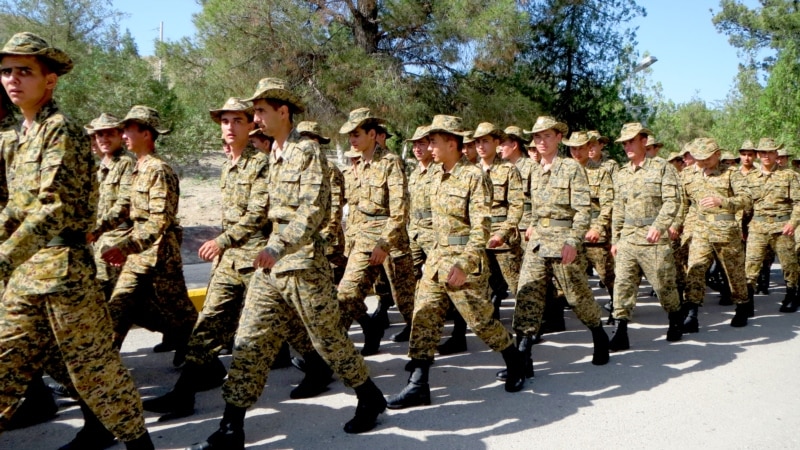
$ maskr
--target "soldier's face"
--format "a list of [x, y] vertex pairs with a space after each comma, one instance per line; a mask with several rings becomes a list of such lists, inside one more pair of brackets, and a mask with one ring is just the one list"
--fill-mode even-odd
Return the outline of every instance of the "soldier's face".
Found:
[[452, 150], [457, 148], [457, 144], [451, 137], [438, 133], [434, 133], [429, 136], [429, 142], [428, 149], [431, 151], [434, 161], [438, 163], [446, 163], [458, 158], [458, 154]]
[[248, 119], [248, 116], [242, 112], [231, 112], [223, 112], [220, 118], [220, 124], [222, 132], [223, 140], [228, 144], [243, 146], [249, 141], [249, 132], [254, 128], [254, 123]]
[[627, 141], [623, 142], [623, 147], [629, 160], [637, 160], [645, 156], [646, 152], [646, 148], [645, 146], [647, 138], [646, 136], [638, 135], [633, 138]]
[[511, 160], [515, 155], [516, 157], [519, 150], [519, 144], [516, 140], [512, 139], [505, 139], [500, 145], [500, 149], [501, 157], [507, 160]]
[[491, 159], [495, 156], [497, 151], [497, 147], [499, 144], [499, 140], [491, 136], [482, 136], [482, 137], [475, 139], [475, 143], [477, 152], [479, 156], [483, 159]]
[[684, 162], [684, 166], [687, 167], [694, 165], [696, 161], [695, 160], [691, 155], [691, 154], [687, 152], [683, 156]]
[[742, 150], [738, 153], [740, 153], [740, 157], [742, 166], [749, 168], [753, 167], [754, 163], [755, 156], [755, 152], [751, 150]]
[[680, 159], [675, 159], [671, 161], [670, 162], [673, 166], [679, 172], [683, 170], [684, 166], [684, 164], [682, 160]]
[[721, 152], [717, 151], [707, 158], [703, 160], [696, 160], [696, 164], [701, 170], [708, 171], [712, 170], [718, 166], [720, 162], [720, 153]]
[[539, 162], [540, 160], [540, 155], [538, 151], [535, 146], [533, 147], [528, 147], [527, 151], [530, 158], [534, 160], [535, 162]]
[[426, 137], [413, 142], [413, 152], [416, 159], [422, 163], [426, 163], [431, 161], [433, 157], [431, 152], [429, 149], [429, 139]]
[[359, 127], [349, 133], [349, 141], [352, 148], [359, 152], [363, 152], [371, 150], [376, 146], [376, 131], [374, 130], [366, 131], [360, 127]]
[[34, 108], [46, 97], [47, 93], [55, 88], [58, 76], [53, 73], [48, 73], [36, 57], [26, 56], [6, 55], [0, 62], [0, 80], [12, 102], [23, 110]]
[[116, 129], [103, 129], [95, 131], [94, 138], [99, 149], [103, 155], [111, 155], [122, 147], [122, 134], [120, 130], [115, 128]]
[[149, 144], [150, 141], [149, 132], [140, 128], [135, 122], [127, 124], [124, 129], [123, 140], [128, 149], [134, 152], [146, 148]]
[[562, 139], [562, 134], [553, 129], [550, 129], [539, 132], [533, 134], [533, 141], [540, 156], [550, 159], [557, 153], [559, 143]]
[[462, 154], [470, 161], [474, 162], [478, 159], [478, 155], [476, 147], [476, 143], [474, 141], [463, 145], [462, 150]]
[[785, 167], [788, 165], [788, 156], [778, 156], [777, 159], [778, 166]]
[[278, 130], [279, 131], [283, 117], [288, 117], [289, 113], [288, 106], [282, 105], [276, 109], [263, 99], [258, 99], [254, 101], [254, 119], [255, 125], [261, 127], [267, 135], [274, 136]]
[[602, 152], [604, 145], [597, 141], [594, 141], [591, 145], [588, 154], [589, 159], [599, 162], [602, 158]]
[[768, 170], [772, 170], [772, 168], [776, 165], [778, 157], [777, 151], [759, 151], [758, 156], [760, 160], [762, 165]]
[[591, 144], [588, 143], [581, 146], [575, 147], [570, 147], [570, 153], [573, 159], [575, 159], [580, 165], [584, 166], [588, 163]]

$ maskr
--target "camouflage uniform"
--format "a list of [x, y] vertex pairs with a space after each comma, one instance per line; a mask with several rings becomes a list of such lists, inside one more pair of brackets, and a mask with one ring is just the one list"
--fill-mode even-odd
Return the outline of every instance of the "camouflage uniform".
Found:
[[[189, 298], [184, 278], [180, 248], [182, 240], [182, 231], [177, 218], [179, 195], [178, 178], [171, 167], [156, 154], [150, 154], [139, 158], [132, 175], [130, 193], [120, 201], [130, 206], [129, 218], [133, 224], [131, 231], [116, 246], [128, 256], [109, 302], [109, 310], [114, 321], [117, 344], [121, 344], [133, 323], [151, 330], [187, 339], [197, 319], [197, 312]], [[123, 214], [115, 219], [119, 221], [126, 219]]]
[[520, 237], [524, 236], [525, 231], [531, 223], [532, 217], [532, 201], [531, 192], [534, 182], [533, 178], [535, 173], [536, 162], [528, 157], [520, 157], [515, 164], [520, 176], [524, 201], [523, 202], [523, 215], [521, 220], [518, 225]]
[[330, 173], [331, 195], [331, 211], [329, 220], [327, 224], [320, 233], [321, 237], [326, 240], [325, 254], [331, 264], [334, 276], [334, 284], [338, 284], [342, 277], [347, 263], [347, 259], [345, 255], [345, 238], [344, 231], [342, 227], [343, 213], [343, 208], [345, 204], [345, 182], [343, 173], [334, 163], [329, 164]]
[[697, 175], [698, 171], [696, 164], [686, 168], [678, 174], [679, 208], [672, 228], [680, 232], [679, 238], [671, 241], [676, 269], [676, 285], [681, 299], [688, 284], [699, 284], [706, 285], [705, 274], [690, 280], [688, 276], [688, 261], [693, 232], [697, 221], [697, 210], [687, 192], [690, 181]]
[[[678, 187], [674, 169], [668, 162], [646, 158], [640, 167], [627, 164], [620, 169], [614, 181], [615, 195], [612, 217], [612, 245], [616, 245], [617, 251], [615, 266], [616, 278], [614, 300], [614, 318], [628, 320], [632, 317], [642, 273], [648, 278], [666, 312], [677, 312], [681, 307], [675, 284], [675, 265], [667, 230], [674, 222], [679, 206]], [[645, 238], [651, 226], [661, 231], [660, 241], [651, 244]]]
[[504, 299], [509, 288], [513, 294], [517, 291], [522, 256], [521, 239], [519, 232], [519, 225], [523, 215], [525, 199], [520, 175], [514, 164], [503, 160], [498, 154], [488, 168], [481, 167], [491, 182], [493, 190], [491, 212], [491, 235], [501, 236], [505, 242], [502, 246], [491, 249], [487, 248], [487, 254], [489, 261], [490, 276], [489, 283], [492, 294]]
[[5, 207], [9, 198], [8, 181], [13, 162], [13, 157], [16, 149], [18, 138], [16, 128], [19, 124], [12, 111], [8, 111], [6, 117], [0, 119], [0, 210]]
[[[479, 168], [462, 157], [448, 174], [440, 170], [433, 175], [429, 189], [435, 245], [425, 265], [414, 307], [414, 314], [408, 355], [413, 359], [432, 361], [440, 337], [449, 302], [453, 304], [472, 330], [495, 351], [502, 351], [513, 344], [510, 335], [499, 321], [492, 318], [492, 306], [485, 297], [489, 275], [485, 246], [489, 236], [490, 224], [491, 187]], [[458, 288], [450, 286], [447, 282], [449, 272], [455, 264], [466, 274], [466, 282]]]
[[423, 266], [431, 253], [435, 244], [435, 235], [432, 222], [432, 212], [430, 204], [429, 189], [437, 173], [441, 171], [441, 165], [431, 161], [427, 167], [418, 164], [408, 178], [408, 187], [410, 202], [409, 220], [407, 229], [410, 240], [410, 247], [412, 255], [416, 281], [421, 279]]
[[[512, 328], [518, 333], [528, 336], [534, 336], [540, 327], [545, 305], [547, 283], [553, 276], [564, 291], [567, 300], [580, 320], [589, 328], [601, 326], [601, 313], [599, 305], [595, 302], [587, 281], [585, 253], [581, 244], [590, 224], [590, 190], [585, 171], [576, 161], [555, 156], [549, 171], [545, 171], [537, 164], [532, 191], [533, 212], [530, 226], [534, 227], [534, 232], [527, 246], [523, 260]], [[576, 260], [566, 266], [560, 262], [563, 245], [570, 245], [577, 250]]]
[[0, 307], [0, 381], [3, 388], [0, 397], [0, 428], [4, 427], [13, 413], [31, 378], [46, 360], [55, 370], [47, 370], [54, 376], [66, 369], [69, 379], [58, 377], [61, 383], [71, 383], [82, 399], [110, 431], [123, 441], [131, 441], [146, 434], [140, 399], [130, 376], [113, 346], [111, 322], [97, 281], [91, 252], [85, 241], [85, 234], [94, 224], [97, 199], [97, 187], [90, 146], [84, 131], [60, 113], [54, 101], [42, 107], [27, 132], [20, 134], [14, 165], [14, 177], [9, 180], [10, 200], [0, 215], [0, 253], [3, 279], [10, 277]]
[[597, 271], [601, 280], [613, 297], [613, 290], [615, 277], [614, 270], [614, 259], [610, 252], [610, 246], [609, 239], [614, 196], [614, 191], [612, 177], [608, 171], [601, 165], [590, 160], [585, 168], [590, 190], [591, 212], [590, 229], [595, 231], [601, 236], [597, 243], [584, 242], [587, 259]]

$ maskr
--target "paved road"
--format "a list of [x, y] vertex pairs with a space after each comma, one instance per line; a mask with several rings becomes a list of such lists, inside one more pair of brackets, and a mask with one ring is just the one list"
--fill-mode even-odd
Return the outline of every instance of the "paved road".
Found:
[[[664, 340], [667, 318], [645, 285], [641, 290], [635, 323], [630, 325], [631, 350], [613, 355], [608, 366], [591, 366], [591, 334], [567, 311], [567, 331], [546, 336], [546, 341], [533, 348], [536, 376], [521, 393], [507, 394], [493, 376], [503, 362], [472, 334], [468, 338], [470, 353], [438, 358], [431, 371], [432, 406], [386, 413], [375, 431], [359, 436], [346, 435], [340, 428], [354, 414], [355, 396], [338, 382], [317, 399], [289, 400], [289, 390], [303, 378], [294, 368], [273, 371], [259, 403], [247, 413], [246, 428], [248, 448], [261, 449], [309, 448], [350, 449], [357, 447], [373, 449], [451, 448], [466, 449], [591, 448], [767, 448], [800, 449], [800, 337], [800, 314], [779, 314], [777, 310], [784, 291], [774, 283], [781, 274], [775, 265], [771, 295], [756, 297], [756, 316], [745, 329], [733, 329], [728, 324], [734, 308], [718, 306], [716, 293], [709, 293], [700, 314], [701, 331], [671, 345]], [[121, 352], [144, 397], [163, 394], [172, 386], [179, 373], [170, 367], [171, 355], [150, 353], [160, 337], [138, 328], [130, 334]], [[148, 426], [157, 448], [180, 448], [206, 437], [217, 428], [223, 405], [218, 389], [198, 395], [195, 416], [175, 422], [158, 423], [156, 414], [147, 413]], [[70, 440], [81, 424], [80, 413], [73, 402], [60, 400], [62, 407], [58, 417], [49, 423], [0, 435], [0, 450], [53, 449]], [[375, 382], [386, 394], [397, 393], [405, 384], [406, 345], [386, 341], [380, 354], [367, 358]], [[203, 285], [207, 267], [187, 266], [187, 280]], [[506, 300], [502, 313], [503, 322], [510, 327], [511, 302]], [[596, 279], [591, 282], [599, 301], [605, 301], [605, 291], [596, 288]], [[361, 334], [357, 331], [352, 337], [360, 347]], [[399, 313], [392, 311], [392, 320], [400, 321]], [[387, 331], [387, 336], [400, 328], [397, 324]]]

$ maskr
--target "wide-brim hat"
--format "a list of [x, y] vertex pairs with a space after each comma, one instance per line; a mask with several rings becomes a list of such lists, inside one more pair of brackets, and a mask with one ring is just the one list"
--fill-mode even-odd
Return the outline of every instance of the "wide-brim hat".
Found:
[[242, 99], [243, 101], [250, 102], [261, 99], [273, 99], [289, 103], [299, 113], [305, 112], [305, 107], [301, 99], [296, 95], [287, 89], [287, 84], [284, 80], [276, 78], [263, 78], [258, 83], [255, 93], [250, 98]]
[[412, 137], [408, 139], [404, 140], [407, 142], [415, 142], [427, 137], [429, 128], [426, 124], [422, 126], [418, 126], [415, 131]]
[[474, 142], [475, 140], [472, 136], [472, 131], [468, 131], [466, 135], [463, 138], [463, 144], [469, 144]]
[[301, 121], [297, 126], [297, 132], [301, 135], [308, 136], [314, 138], [318, 140], [320, 144], [326, 144], [330, 143], [331, 139], [323, 135], [322, 134], [320, 127], [318, 123], [313, 121]]
[[472, 131], [463, 130], [462, 118], [456, 116], [442, 115], [437, 115], [433, 117], [432, 123], [428, 127], [428, 131], [426, 135], [429, 135], [435, 133], [444, 133], [462, 137], [469, 137], [473, 141]]
[[624, 124], [620, 133], [620, 137], [614, 141], [618, 143], [626, 142], [641, 134], [645, 134], [649, 136], [653, 134], [652, 131], [642, 125], [641, 123], [636, 122], [634, 123], [628, 123]]
[[488, 122], [484, 122], [479, 124], [475, 131], [473, 133], [473, 139], [477, 139], [486, 136], [492, 136], [501, 140], [505, 139], [505, 133], [501, 129], [497, 128], [494, 124]]
[[368, 123], [383, 124], [385, 120], [374, 115], [369, 108], [363, 107], [351, 111], [346, 122], [340, 127], [339, 134], [348, 134], [359, 127]]
[[221, 116], [226, 112], [242, 112], [252, 119], [253, 115], [253, 106], [251, 102], [243, 101], [237, 97], [230, 97], [221, 108], [209, 110], [209, 113], [212, 120], [217, 123], [221, 123]]
[[134, 105], [131, 109], [119, 124], [123, 126], [130, 122], [135, 122], [148, 127], [160, 134], [168, 134], [170, 129], [162, 127], [162, 125], [159, 113], [153, 108], [141, 105]]
[[507, 126], [503, 131], [507, 139], [514, 139], [521, 143], [521, 144], [526, 145], [530, 142], [530, 139], [525, 135], [524, 131], [521, 127], [515, 126]]
[[690, 142], [688, 146], [691, 156], [696, 160], [704, 160], [709, 158], [716, 152], [722, 150], [713, 138], [697, 138]]
[[554, 129], [559, 132], [563, 135], [567, 135], [569, 131], [569, 127], [565, 123], [561, 122], [550, 116], [542, 116], [538, 117], [531, 130], [523, 130], [527, 134], [532, 134], [541, 132], [550, 129]]
[[653, 134], [649, 135], [646, 144], [646, 146], [652, 146], [658, 149], [659, 148], [661, 148], [665, 145], [661, 142], [658, 142]]
[[562, 144], [569, 147], [578, 147], [586, 144], [596, 139], [585, 131], [575, 131], [571, 133], [568, 139], [562, 139]]
[[730, 152], [726, 151], [723, 151], [721, 155], [720, 160], [723, 161], [738, 161], [740, 160], [739, 156], [737, 156]]
[[588, 131], [588, 135], [597, 139], [597, 141], [604, 145], [608, 144], [611, 140], [607, 137], [602, 135], [599, 131], [595, 130], [590, 130], [592, 131]]
[[785, 157], [789, 156], [788, 150], [784, 148], [782, 148], [777, 151], [779, 157]]
[[343, 153], [343, 156], [349, 158], [359, 158], [363, 155], [359, 152], [351, 148]]
[[778, 144], [775, 139], [771, 138], [761, 138], [758, 143], [755, 149], [756, 151], [760, 151], [764, 152], [769, 151], [777, 151], [783, 149], [783, 144]]
[[746, 150], [752, 151], [756, 151], [756, 147], [752, 142], [752, 141], [748, 139], [743, 142], [739, 149], [739, 152]]
[[73, 69], [74, 63], [67, 53], [57, 48], [50, 46], [46, 40], [35, 34], [28, 32], [22, 32], [14, 35], [7, 41], [0, 53], [0, 59], [4, 56], [8, 55], [23, 56], [33, 56], [43, 59], [48, 68], [53, 71], [56, 75], [61, 76], [67, 74]]
[[669, 162], [676, 161], [674, 160], [681, 159], [682, 161], [683, 156], [680, 152], [671, 152], [666, 160]]
[[96, 131], [108, 129], [120, 129], [121, 125], [120, 120], [116, 117], [110, 114], [103, 113], [97, 118], [93, 119], [90, 123], [84, 127], [90, 135], [94, 134]]

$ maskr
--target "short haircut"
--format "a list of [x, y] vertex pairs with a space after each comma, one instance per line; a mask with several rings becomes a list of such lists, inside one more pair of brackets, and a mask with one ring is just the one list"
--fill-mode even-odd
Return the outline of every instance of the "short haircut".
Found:
[[387, 132], [380, 123], [376, 120], [372, 119], [369, 119], [358, 127], [365, 131], [367, 133], [372, 130], [376, 131], [376, 135], [381, 134], [387, 134]]
[[280, 107], [285, 106], [289, 109], [289, 119], [290, 123], [293, 123], [294, 115], [298, 112], [297, 107], [290, 103], [286, 101], [281, 100], [272, 98], [266, 98], [262, 99], [271, 107], [275, 110], [278, 110]]
[[161, 134], [152, 127], [144, 124], [140, 122], [132, 121], [129, 123], [137, 126], [137, 128], [140, 132], [149, 131], [152, 139], [152, 143], [156, 141], [160, 135]]

